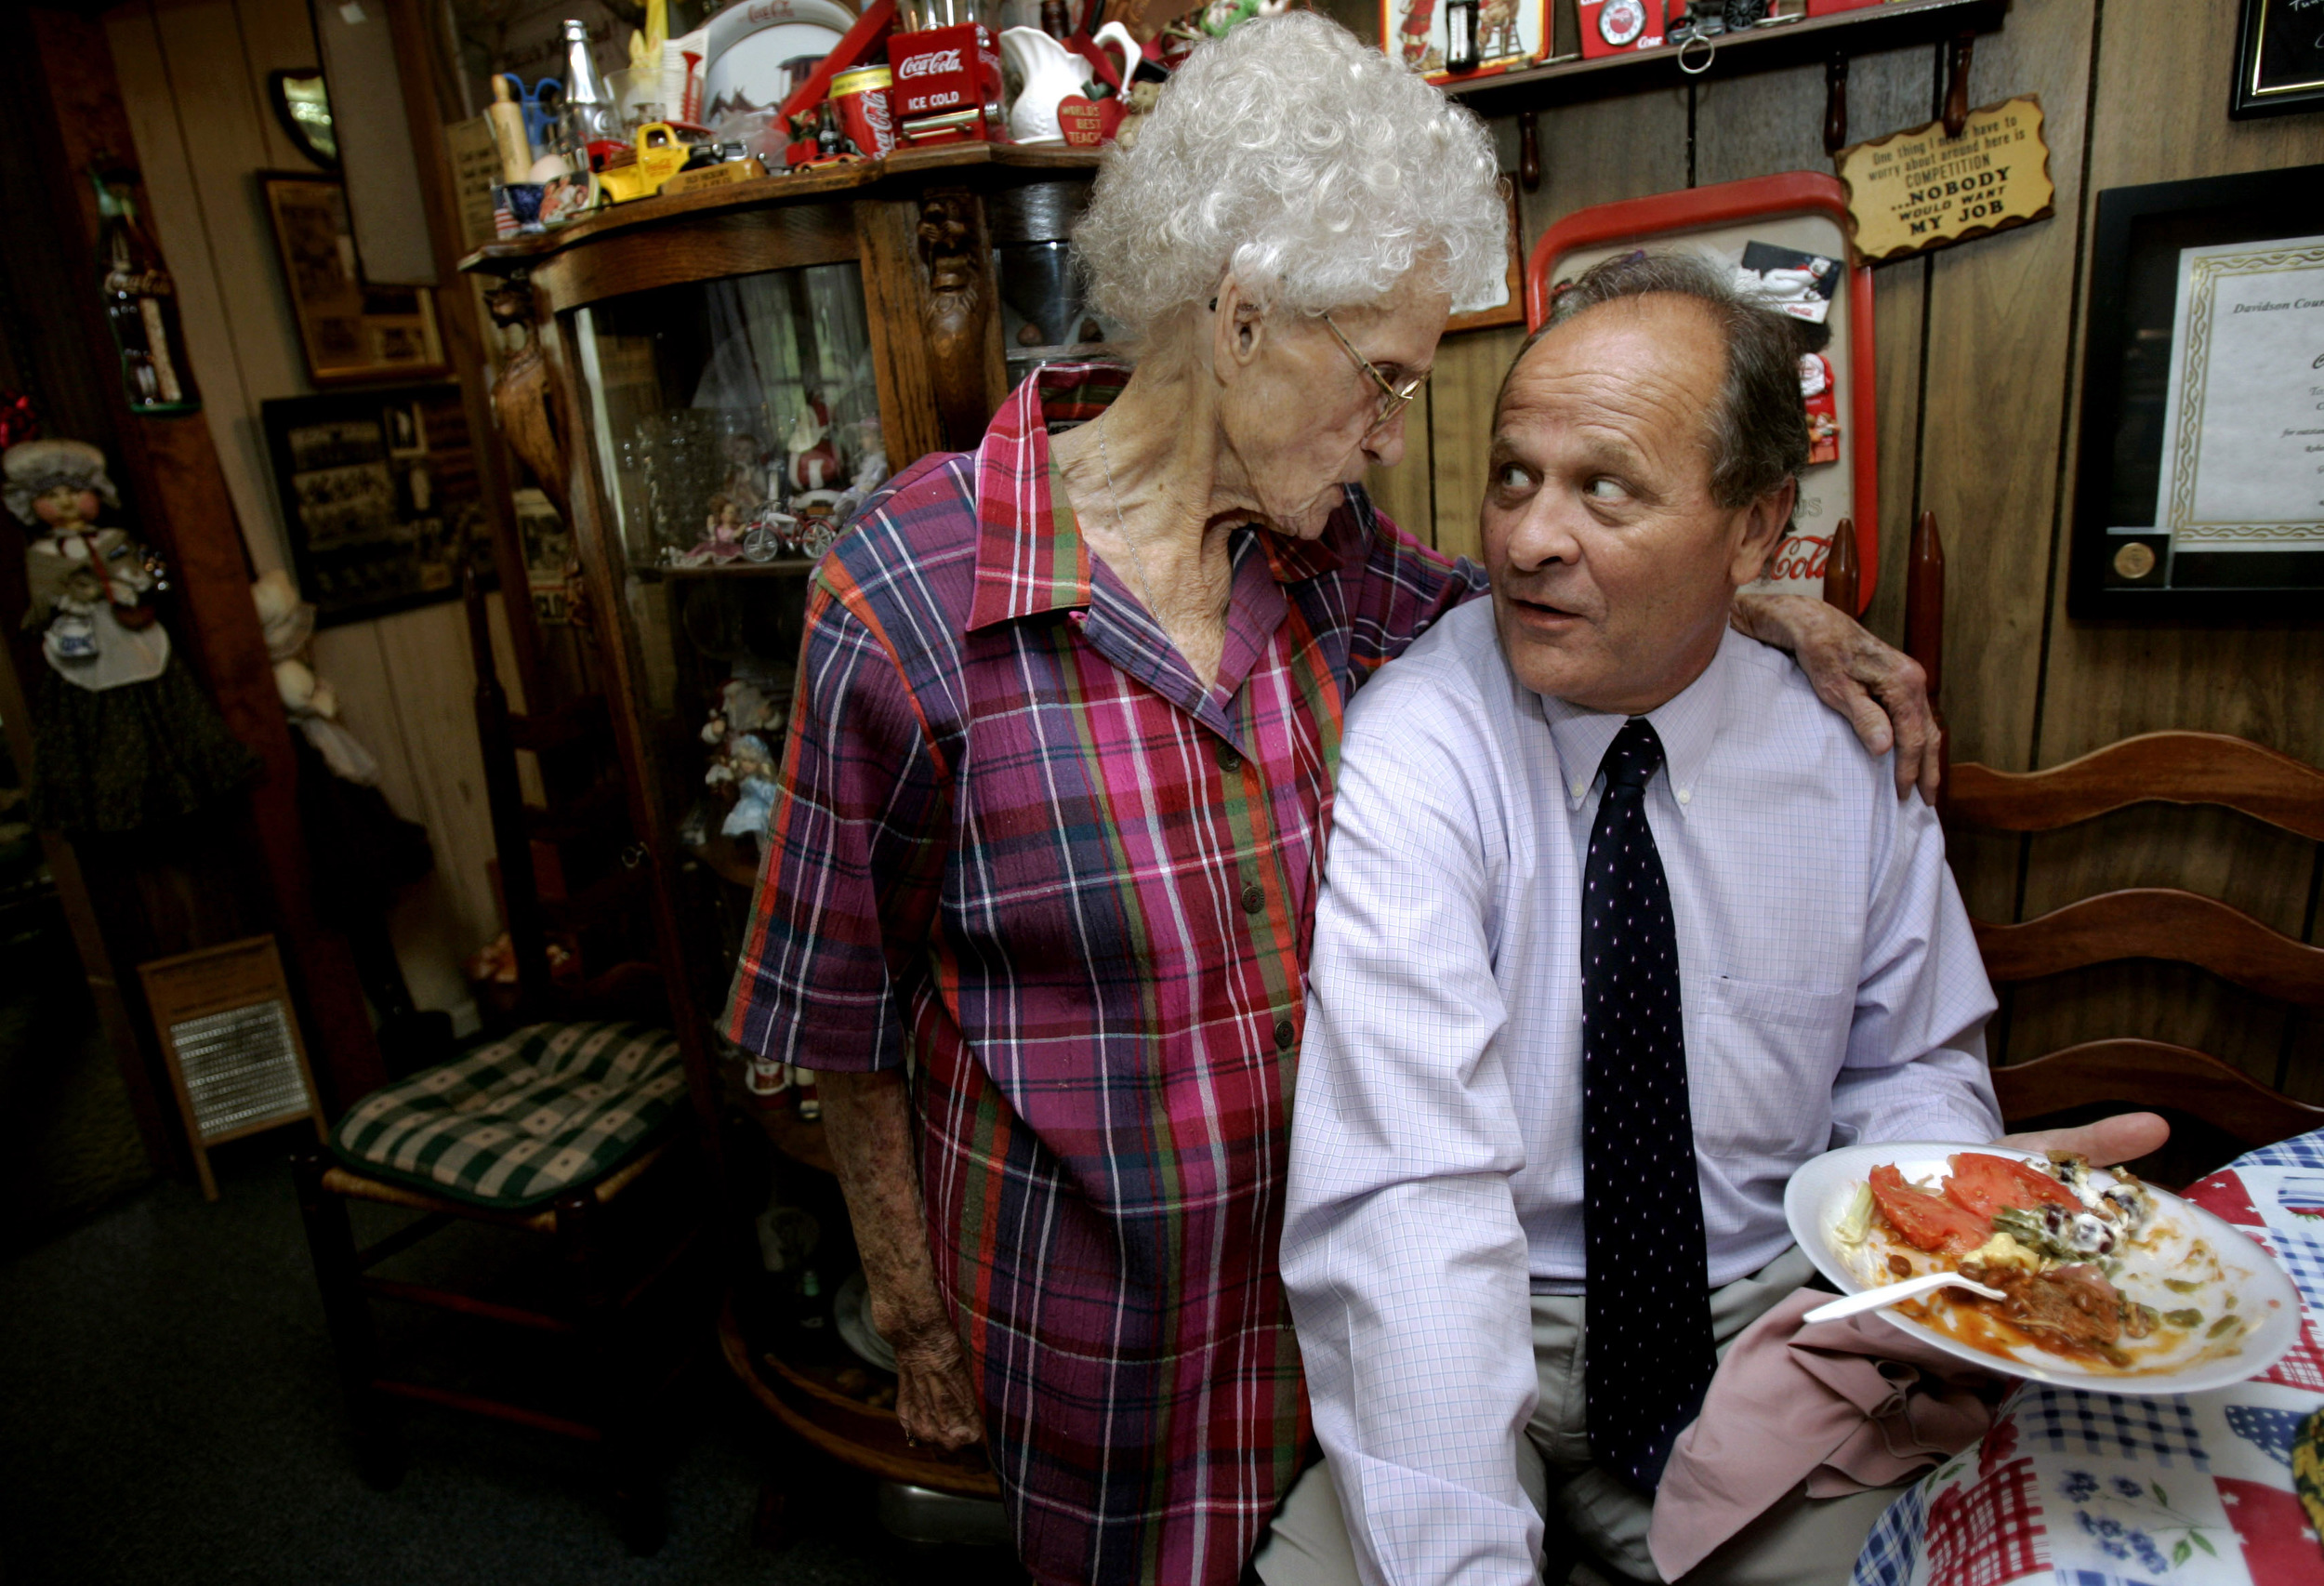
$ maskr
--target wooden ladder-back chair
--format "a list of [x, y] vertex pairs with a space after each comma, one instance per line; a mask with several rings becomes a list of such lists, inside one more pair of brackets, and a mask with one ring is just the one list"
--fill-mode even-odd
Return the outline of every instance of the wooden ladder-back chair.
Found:
[[[1947, 823], [2018, 833], [2051, 832], [2140, 803], [2222, 806], [2313, 842], [2324, 842], [2324, 772], [2250, 740], [2207, 732], [2159, 731], [2119, 741], [2057, 766], [2018, 774], [1971, 761], [1948, 765], [1941, 805]], [[2002, 987], [2110, 962], [2158, 959], [2192, 965], [2250, 992], [2314, 1013], [2324, 1009], [2324, 948], [2301, 943], [2220, 900], [2174, 887], [2142, 885], [2080, 899], [2020, 924], [1973, 921], [1988, 976]], [[2126, 1037], [2088, 1041], [1993, 1070], [2004, 1119], [2014, 1128], [2039, 1119], [2139, 1108], [2192, 1117], [2248, 1148], [2324, 1127], [2324, 1109], [2295, 1101], [2211, 1054], [2158, 1040]], [[1932, 701], [1941, 685], [1944, 562], [1934, 514], [1923, 512], [1914, 532], [1908, 565], [1907, 649], [1926, 670]]]
[[[383, 1487], [399, 1480], [404, 1460], [391, 1408], [413, 1400], [496, 1419], [596, 1445], [603, 1457], [619, 1532], [633, 1552], [652, 1553], [664, 1537], [657, 1474], [655, 1405], [708, 1335], [709, 1298], [688, 1281], [701, 1264], [705, 1191], [681, 1057], [668, 1022], [659, 970], [644, 963], [617, 964], [585, 985], [561, 985], [548, 971], [548, 912], [535, 894], [533, 854], [539, 822], [522, 807], [515, 752], [527, 729], [512, 721], [495, 667], [484, 605], [471, 575], [467, 591], [478, 718], [508, 919], [520, 972], [521, 1028], [359, 1101], [332, 1132], [330, 1150], [304, 1152], [294, 1161], [301, 1205], [365, 1479]], [[551, 1391], [498, 1396], [474, 1390], [457, 1374], [390, 1371], [370, 1308], [375, 1300], [400, 1302], [541, 1340], [520, 1363]], [[538, 1236], [490, 1244], [494, 1264], [478, 1290], [378, 1270], [424, 1240], [461, 1223]], [[348, 1202], [354, 1200], [420, 1214], [365, 1247], [356, 1245]], [[652, 1320], [669, 1321], [672, 1341], [656, 1352]], [[557, 1341], [566, 1346], [562, 1363], [535, 1370]]]

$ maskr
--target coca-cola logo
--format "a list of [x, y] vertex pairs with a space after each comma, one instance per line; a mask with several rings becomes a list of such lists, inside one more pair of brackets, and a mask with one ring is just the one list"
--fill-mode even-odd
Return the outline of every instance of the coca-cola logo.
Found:
[[957, 47], [908, 57], [895, 71], [896, 80], [903, 81], [945, 73], [957, 73], [961, 70], [961, 50]]
[[1773, 582], [1822, 580], [1832, 541], [1830, 536], [1798, 535], [1785, 540], [1767, 576]]

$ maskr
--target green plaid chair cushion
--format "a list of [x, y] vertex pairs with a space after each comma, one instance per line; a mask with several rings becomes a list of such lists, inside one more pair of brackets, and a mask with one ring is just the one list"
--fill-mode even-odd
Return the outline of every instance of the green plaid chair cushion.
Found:
[[333, 1131], [332, 1149], [339, 1159], [357, 1172], [404, 1183], [428, 1193], [496, 1209], [530, 1208], [594, 1182], [643, 1146], [683, 1101], [685, 1079], [676, 1037], [667, 1030], [625, 1023], [537, 1024], [373, 1093], [354, 1106]]

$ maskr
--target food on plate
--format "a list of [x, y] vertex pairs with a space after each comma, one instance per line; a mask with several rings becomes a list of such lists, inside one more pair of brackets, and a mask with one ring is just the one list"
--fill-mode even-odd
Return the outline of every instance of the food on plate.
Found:
[[2118, 1169], [2102, 1183], [2083, 1157], [2060, 1152], [2032, 1163], [1984, 1152], [1961, 1152], [1947, 1158], [1947, 1172], [1914, 1183], [1895, 1164], [1873, 1167], [1833, 1231], [1833, 1242], [1867, 1286], [1946, 1270], [2004, 1291], [1999, 1301], [1950, 1288], [1896, 1310], [1984, 1353], [2018, 1359], [2029, 1349], [2110, 1375], [2171, 1370], [2232, 1351], [2247, 1327], [2220, 1262], [2205, 1242], [2186, 1235], [2134, 1177]]

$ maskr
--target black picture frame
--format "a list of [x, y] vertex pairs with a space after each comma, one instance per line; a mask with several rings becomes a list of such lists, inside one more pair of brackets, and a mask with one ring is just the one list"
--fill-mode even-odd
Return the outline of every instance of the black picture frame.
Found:
[[2153, 525], [2165, 432], [2180, 252], [2184, 249], [2317, 234], [2324, 229], [2315, 194], [2324, 191], [2324, 165], [2102, 191], [2097, 196], [2078, 438], [2073, 525], [2067, 569], [2067, 613], [2075, 619], [2161, 622], [2324, 622], [2324, 549], [2168, 555], [2168, 534], [2146, 539], [2153, 562], [2124, 549], [2141, 537], [2111, 531]]
[[[2316, 15], [2314, 6], [2299, 7], [2294, 0], [2242, 0], [2229, 106], [2230, 118], [2247, 119], [2281, 114], [2324, 111], [2324, 16]], [[2310, 11], [2304, 21], [2295, 19], [2296, 10]]]
[[392, 388], [369, 388], [266, 401], [260, 410], [298, 587], [316, 608], [318, 628], [366, 620], [459, 597], [464, 560], [489, 587], [494, 563], [480, 478], [458, 385], [440, 382]]

